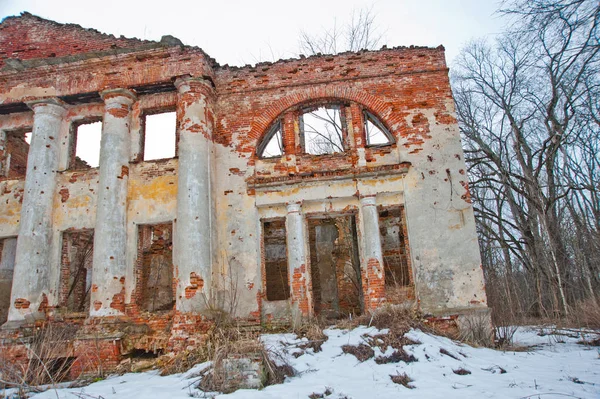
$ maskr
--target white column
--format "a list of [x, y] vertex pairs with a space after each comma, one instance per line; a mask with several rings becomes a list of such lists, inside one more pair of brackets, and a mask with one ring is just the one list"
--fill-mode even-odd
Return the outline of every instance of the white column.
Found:
[[34, 110], [34, 121], [28, 159], [23, 202], [21, 212], [10, 307], [8, 321], [18, 323], [44, 317], [44, 307], [48, 304], [49, 286], [49, 273], [51, 253], [53, 209], [53, 203], [59, 157], [59, 136], [62, 120], [66, 110], [62, 103], [56, 99], [45, 99], [27, 103]]
[[360, 215], [362, 230], [362, 247], [364, 252], [361, 257], [361, 274], [363, 287], [364, 307], [364, 312], [369, 312], [377, 308], [385, 299], [385, 290], [384, 267], [379, 224], [379, 214], [377, 209], [375, 196], [367, 196], [360, 199]]
[[294, 312], [302, 316], [310, 316], [312, 313], [312, 295], [310, 274], [310, 270], [306, 230], [304, 218], [302, 214], [301, 203], [291, 203], [287, 205], [286, 228], [286, 236], [288, 252], [288, 271], [290, 287], [291, 300]]
[[202, 78], [185, 77], [176, 79], [175, 84], [178, 90], [178, 124], [179, 128], [178, 163], [178, 186], [174, 249], [174, 268], [177, 274], [176, 309], [182, 312], [197, 312], [204, 309], [209, 296], [212, 278], [212, 236], [215, 227], [211, 191], [211, 162], [213, 162], [212, 141], [214, 117], [213, 105], [214, 101], [214, 91], [210, 82]]
[[110, 89], [100, 93], [105, 103], [100, 154], [99, 177], [93, 259], [90, 317], [107, 316], [119, 316], [124, 314], [126, 262], [126, 221], [127, 189], [129, 170], [129, 155], [130, 143], [129, 130], [131, 122], [131, 106], [136, 100], [135, 93], [125, 89]]

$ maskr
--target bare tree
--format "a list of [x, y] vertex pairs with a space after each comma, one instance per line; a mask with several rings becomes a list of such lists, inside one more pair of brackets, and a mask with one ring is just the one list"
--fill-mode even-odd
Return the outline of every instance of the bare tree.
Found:
[[[570, 0], [516, 0], [505, 2], [501, 12], [513, 20], [512, 29], [499, 37], [495, 43], [473, 42], [463, 50], [452, 77], [459, 120], [465, 141], [486, 274], [495, 284], [488, 285], [498, 298], [498, 304], [508, 302], [514, 311], [545, 316], [569, 315], [571, 306], [587, 297], [594, 301], [600, 287], [598, 242], [600, 227], [598, 216], [599, 166], [596, 152], [600, 138], [599, 109], [600, 61], [599, 26], [600, 4], [596, 1]], [[515, 291], [528, 297], [524, 302], [515, 301]]]
[[365, 8], [358, 10], [353, 10], [350, 22], [340, 27], [335, 18], [332, 27], [328, 29], [324, 29], [322, 33], [312, 35], [305, 31], [301, 31], [299, 45], [300, 52], [307, 55], [322, 54], [336, 54], [340, 52], [347, 51], [373, 50], [379, 47], [382, 41], [383, 36], [380, 32], [375, 22], [376, 16], [373, 12], [373, 8]]

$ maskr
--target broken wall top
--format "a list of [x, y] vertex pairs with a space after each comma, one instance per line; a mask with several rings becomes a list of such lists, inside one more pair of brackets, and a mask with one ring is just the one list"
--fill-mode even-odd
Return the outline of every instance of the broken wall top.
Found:
[[350, 79], [361, 79], [393, 74], [406, 74], [447, 69], [442, 45], [436, 48], [418, 47], [407, 47], [326, 55], [319, 54], [311, 56], [241, 67], [220, 66], [198, 47], [185, 46], [176, 38], [165, 36], [160, 42], [117, 37], [73, 24], [62, 24], [25, 13], [20, 16], [5, 18], [0, 25], [0, 114], [28, 111], [25, 101], [43, 97], [58, 97], [68, 104], [100, 102], [98, 92], [111, 88], [130, 88], [142, 95], [175, 90], [173, 83], [175, 77], [186, 75], [206, 77], [214, 83], [219, 93], [246, 91], [260, 87], [264, 89]]

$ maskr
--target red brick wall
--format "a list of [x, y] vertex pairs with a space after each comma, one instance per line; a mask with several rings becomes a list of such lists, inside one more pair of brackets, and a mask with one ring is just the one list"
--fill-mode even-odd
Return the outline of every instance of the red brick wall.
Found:
[[4, 64], [4, 59], [11, 58], [25, 60], [39, 58], [53, 58], [93, 52], [112, 50], [122, 48], [134, 48], [151, 42], [104, 34], [92, 29], [85, 29], [78, 25], [72, 24], [62, 24], [37, 17], [25, 12], [21, 17], [7, 17], [0, 26], [0, 41], [2, 45], [0, 52], [0, 66]]

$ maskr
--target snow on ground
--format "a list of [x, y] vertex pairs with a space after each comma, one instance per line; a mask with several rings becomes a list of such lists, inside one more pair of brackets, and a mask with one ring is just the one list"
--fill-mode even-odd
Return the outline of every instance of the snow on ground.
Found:
[[[418, 330], [411, 330], [406, 336], [421, 343], [403, 347], [417, 358], [418, 362], [404, 363], [376, 364], [373, 358], [361, 363], [352, 355], [342, 353], [341, 345], [365, 343], [364, 334], [374, 335], [381, 332], [374, 328], [360, 327], [350, 331], [331, 329], [325, 331], [329, 338], [322, 346], [322, 351], [317, 353], [310, 349], [296, 359], [293, 355], [297, 344], [302, 343], [292, 334], [270, 334], [262, 337], [267, 347], [285, 354], [291, 365], [300, 373], [295, 377], [289, 378], [282, 384], [270, 386], [261, 390], [240, 390], [228, 395], [219, 395], [215, 398], [258, 399], [308, 398], [312, 394], [324, 394], [327, 390], [331, 394], [323, 397], [332, 399], [439, 398], [449, 399], [454, 398], [600, 398], [600, 349], [577, 344], [578, 338], [559, 335], [538, 335], [539, 329], [520, 327], [514, 341], [521, 345], [536, 345], [527, 351], [512, 352], [470, 347], [445, 338], [426, 334]], [[203, 363], [186, 373], [162, 377], [156, 371], [111, 377], [82, 388], [52, 390], [36, 395], [34, 399], [90, 398], [118, 399], [133, 398], [158, 398], [173, 399], [195, 397], [211, 397], [194, 388], [198, 378], [192, 377], [208, 365]], [[412, 389], [393, 383], [389, 375], [405, 373], [414, 380]], [[457, 375], [452, 371], [461, 368], [470, 371], [470, 375]], [[440, 353], [442, 348], [458, 359]], [[376, 357], [382, 354], [379, 348], [374, 348]], [[388, 348], [386, 354], [391, 354], [393, 348]]]

